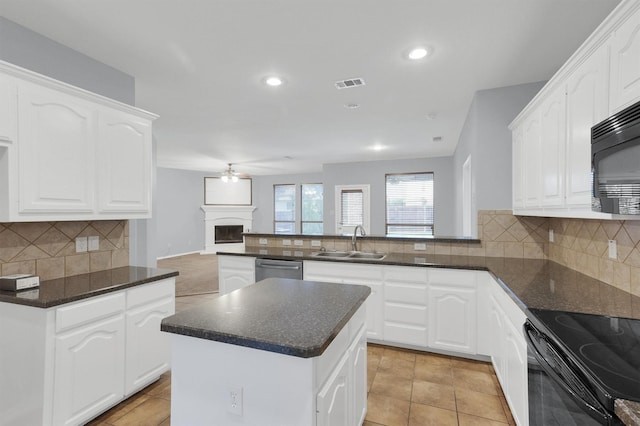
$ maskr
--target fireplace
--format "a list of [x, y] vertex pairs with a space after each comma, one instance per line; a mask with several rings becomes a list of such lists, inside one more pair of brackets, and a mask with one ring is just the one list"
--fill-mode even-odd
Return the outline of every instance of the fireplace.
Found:
[[202, 253], [216, 253], [217, 251], [234, 252], [240, 252], [244, 250], [243, 233], [250, 232], [253, 224], [253, 216], [254, 206], [210, 205], [205, 205], [200, 208], [205, 214], [204, 222], [205, 238], [205, 249]]
[[215, 244], [242, 243], [243, 239], [242, 232], [243, 234], [243, 225], [215, 225], [214, 228], [215, 240]]

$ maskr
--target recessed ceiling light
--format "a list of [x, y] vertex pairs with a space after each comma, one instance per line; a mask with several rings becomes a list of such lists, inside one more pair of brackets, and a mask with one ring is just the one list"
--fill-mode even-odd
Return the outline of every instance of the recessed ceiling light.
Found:
[[432, 138], [432, 141], [435, 142], [442, 142], [443, 139], [442, 136], [436, 136]]
[[433, 120], [437, 117], [437, 113], [435, 112], [431, 112], [427, 114], [426, 114], [425, 118], [428, 120]]
[[275, 86], [279, 86], [283, 84], [283, 80], [279, 77], [275, 76], [270, 76], [265, 79], [265, 83], [270, 86], [277, 87]]
[[414, 60], [422, 59], [422, 58], [426, 57], [429, 53], [428, 49], [424, 47], [417, 47], [413, 49], [408, 53], [408, 58]]
[[354, 103], [346, 103], [348, 104], [344, 104], [344, 107], [348, 109], [356, 109], [360, 107], [360, 104]]
[[374, 144], [376, 145], [371, 146], [371, 149], [375, 151], [380, 151], [386, 148], [385, 147], [385, 146], [379, 143]]

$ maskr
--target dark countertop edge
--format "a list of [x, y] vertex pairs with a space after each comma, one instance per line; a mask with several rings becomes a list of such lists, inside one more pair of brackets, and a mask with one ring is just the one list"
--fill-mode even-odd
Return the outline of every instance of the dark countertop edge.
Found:
[[623, 421], [626, 426], [640, 426], [640, 402], [637, 402], [620, 399], [616, 399], [614, 405], [614, 411], [617, 416]]
[[309, 347], [299, 347], [288, 345], [283, 345], [271, 342], [252, 339], [230, 334], [190, 327], [183, 327], [167, 324], [163, 320], [161, 324], [161, 331], [185, 336], [214, 341], [260, 350], [292, 356], [303, 358], [310, 358], [322, 355], [335, 338], [351, 319], [365, 301], [366, 297], [356, 302], [351, 310], [338, 322], [328, 338], [322, 345]]
[[[357, 239], [390, 241], [407, 242], [445, 242], [462, 243], [467, 242], [469, 243], [480, 244], [481, 240], [476, 238], [466, 237], [445, 236], [439, 237], [391, 237], [376, 235], [368, 235], [362, 236], [358, 235]], [[320, 235], [298, 234], [280, 234], [258, 233], [243, 233], [244, 236], [255, 237], [284, 238], [303, 238], [312, 239], [316, 238], [321, 239], [346, 239], [351, 240], [353, 236], [337, 235]]]
[[[43, 302], [37, 300], [25, 298], [17, 298], [14, 292], [0, 292], [0, 302], [15, 304], [39, 308], [50, 308], [101, 295], [110, 293], [164, 279], [174, 277], [179, 275], [179, 271], [174, 271], [163, 269], [154, 269], [160, 273], [142, 279], [114, 285], [90, 291], [77, 295], [59, 298], [60, 299]], [[47, 282], [43, 281], [40, 286]], [[84, 275], [91, 275], [89, 274], [81, 274]]]
[[[442, 263], [418, 262], [413, 262], [391, 261], [384, 259], [380, 260], [364, 259], [342, 258], [336, 258], [318, 257], [309, 255], [293, 256], [288, 255], [268, 254], [251, 253], [241, 252], [228, 252], [218, 251], [216, 255], [230, 256], [253, 257], [263, 259], [286, 260], [305, 260], [325, 262], [383, 265], [420, 267], [426, 267], [451, 269], [479, 270], [492, 272], [488, 267], [480, 265], [458, 265]], [[416, 253], [416, 257], [420, 257], [420, 254]], [[297, 250], [291, 249], [292, 252]]]

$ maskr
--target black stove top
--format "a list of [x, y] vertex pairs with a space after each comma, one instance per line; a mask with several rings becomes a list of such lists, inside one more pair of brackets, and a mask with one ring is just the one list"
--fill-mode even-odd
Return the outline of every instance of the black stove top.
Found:
[[640, 401], [640, 320], [534, 309], [530, 309], [536, 320], [550, 332], [567, 351], [567, 355], [583, 369], [600, 397], [607, 398], [606, 405], [613, 405], [612, 399], [620, 398], [629, 400]]

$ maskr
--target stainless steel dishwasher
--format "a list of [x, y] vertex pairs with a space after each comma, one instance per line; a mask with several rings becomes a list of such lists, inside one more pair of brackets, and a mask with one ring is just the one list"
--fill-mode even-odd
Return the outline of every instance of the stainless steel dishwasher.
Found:
[[256, 282], [268, 278], [280, 278], [303, 279], [303, 261], [285, 260], [263, 259], [258, 258], [255, 262], [255, 278]]

